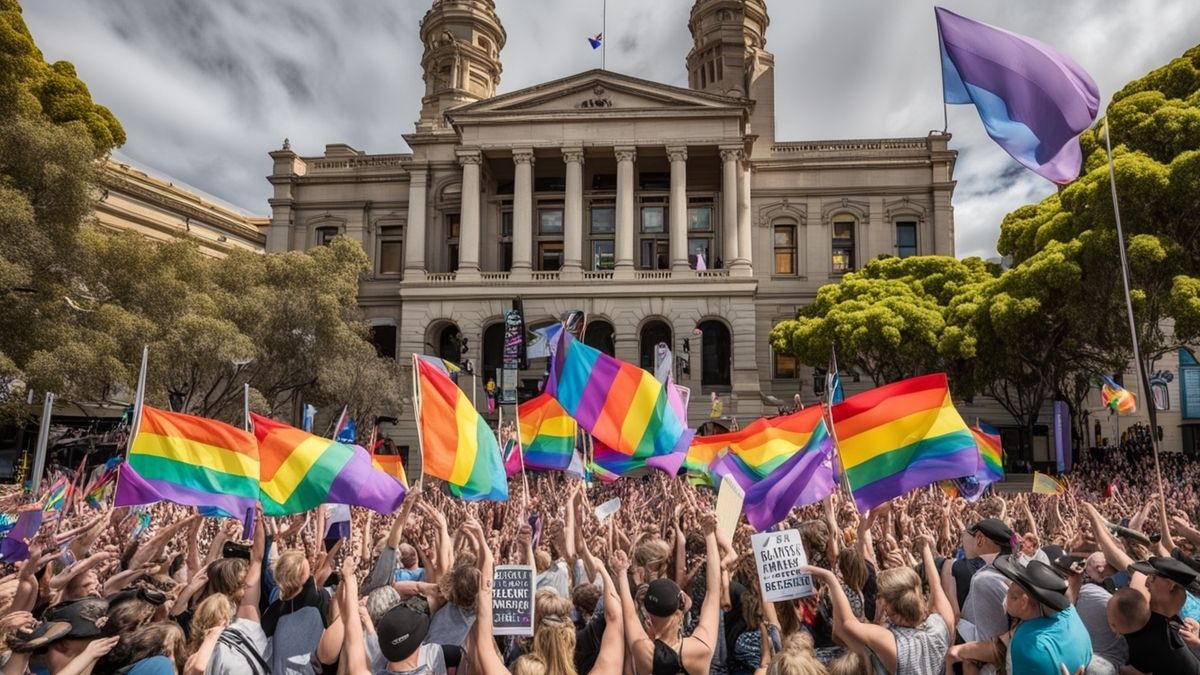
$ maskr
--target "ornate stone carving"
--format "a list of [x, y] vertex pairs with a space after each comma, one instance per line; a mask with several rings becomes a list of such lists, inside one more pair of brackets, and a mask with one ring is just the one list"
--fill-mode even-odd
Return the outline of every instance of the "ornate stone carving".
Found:
[[670, 146], [666, 148], [667, 155], [670, 162], [684, 161], [686, 162], [688, 158], [687, 147], [683, 146]]
[[584, 151], [580, 148], [566, 148], [561, 151], [565, 163], [578, 163], [582, 164], [584, 161]]
[[630, 147], [618, 147], [613, 150], [618, 162], [631, 162], [636, 160], [636, 148]]
[[743, 150], [740, 148], [722, 148], [720, 151], [720, 155], [723, 162], [736, 161], [740, 161], [743, 156]]
[[535, 159], [533, 151], [534, 150], [526, 148], [527, 149], [513, 149], [513, 158], [514, 164], [535, 164]]
[[482, 159], [480, 151], [476, 150], [461, 150], [457, 152], [457, 156], [459, 164], [464, 166], [469, 165], [480, 165]]

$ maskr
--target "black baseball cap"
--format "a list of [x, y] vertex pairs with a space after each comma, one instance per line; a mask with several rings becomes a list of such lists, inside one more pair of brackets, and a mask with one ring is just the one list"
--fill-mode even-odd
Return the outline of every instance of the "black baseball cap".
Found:
[[654, 616], [661, 617], [669, 617], [679, 610], [682, 601], [680, 588], [673, 580], [666, 578], [660, 578], [651, 582], [648, 586], [644, 602], [647, 612]]
[[428, 616], [414, 611], [403, 605], [399, 605], [385, 613], [376, 628], [381, 652], [388, 661], [393, 663], [403, 661], [419, 648], [428, 632], [430, 620]]

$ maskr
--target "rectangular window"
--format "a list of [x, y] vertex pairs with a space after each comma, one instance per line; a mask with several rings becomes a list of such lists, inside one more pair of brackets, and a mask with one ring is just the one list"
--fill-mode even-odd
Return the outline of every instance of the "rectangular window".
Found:
[[779, 275], [796, 275], [796, 227], [792, 225], [775, 225], [774, 230], [774, 274]]
[[613, 240], [592, 240], [592, 270], [610, 270], [614, 269], [615, 263], [615, 250]]
[[640, 172], [639, 179], [640, 189], [645, 190], [667, 190], [670, 186], [670, 172]]
[[668, 241], [664, 239], [647, 238], [641, 240], [641, 259], [640, 269], [652, 270], [657, 269], [669, 269], [669, 258]]
[[687, 212], [688, 232], [712, 232], [712, 211], [711, 207], [690, 207]]
[[853, 271], [855, 264], [855, 221], [835, 221], [833, 225], [832, 248], [832, 271], [835, 275]]
[[605, 174], [598, 173], [593, 174], [592, 189], [599, 191], [611, 191], [616, 190], [617, 181], [616, 174]]
[[917, 222], [898, 222], [896, 225], [896, 235], [897, 257], [904, 258], [917, 255]]
[[646, 233], [665, 233], [665, 208], [661, 206], [645, 206], [641, 208], [641, 232]]
[[511, 237], [513, 233], [513, 211], [501, 211], [500, 236], [503, 237]]
[[603, 207], [593, 207], [590, 211], [590, 232], [593, 234], [611, 234], [615, 232], [615, 208], [610, 206]]
[[534, 192], [563, 192], [565, 189], [565, 176], [544, 176], [534, 178]]
[[500, 246], [501, 264], [501, 271], [511, 271], [513, 258], [513, 246], [511, 242], [502, 242]]
[[380, 230], [379, 249], [377, 264], [377, 273], [385, 275], [397, 275], [403, 272], [403, 241], [402, 237], [403, 227], [385, 227]]
[[797, 379], [799, 370], [797, 361], [794, 355], [774, 351], [774, 379]]
[[456, 271], [459, 265], [459, 248], [456, 243], [448, 245], [449, 263], [449, 271], [453, 272]]
[[458, 238], [460, 235], [461, 223], [460, 214], [449, 214], [447, 217], [447, 238]]
[[540, 242], [538, 247], [539, 269], [545, 271], [556, 271], [561, 269], [563, 263], [564, 251], [564, 247], [561, 241]]
[[376, 350], [379, 357], [392, 359], [396, 359], [397, 335], [397, 330], [396, 326], [390, 325], [377, 325], [370, 328], [370, 340]]
[[322, 227], [316, 229], [315, 234], [316, 246], [325, 246], [330, 244], [339, 234], [339, 228], [335, 227]]
[[539, 219], [539, 234], [546, 235], [559, 235], [563, 234], [563, 209], [539, 209], [538, 215]]
[[702, 257], [704, 264], [704, 269], [711, 269], [714, 263], [711, 254], [711, 238], [703, 237], [688, 239], [688, 249], [689, 265], [696, 270]]

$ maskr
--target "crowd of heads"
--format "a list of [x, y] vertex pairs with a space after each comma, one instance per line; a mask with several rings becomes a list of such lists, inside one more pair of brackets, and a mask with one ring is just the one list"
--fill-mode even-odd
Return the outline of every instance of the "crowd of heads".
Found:
[[[1117, 449], [1083, 454], [1060, 495], [989, 493], [972, 503], [927, 486], [862, 515], [840, 492], [823, 502], [795, 509], [779, 528], [798, 530], [813, 583], [812, 595], [778, 602], [765, 601], [751, 541], [753, 530], [743, 521], [730, 532], [717, 527], [714, 491], [656, 473], [593, 486], [559, 473], [514, 478], [508, 503], [462, 503], [432, 482], [412, 489], [398, 513], [384, 515], [353, 507], [348, 528], [333, 527], [328, 508], [284, 518], [255, 517], [251, 524], [201, 516], [188, 507], [153, 505], [148, 528], [130, 510], [73, 503], [28, 542], [29, 559], [8, 563], [0, 577], [0, 631], [3, 673], [479, 673], [570, 675], [576, 673], [778, 673], [1200, 673], [1200, 572], [1199, 464], [1177, 454], [1163, 457], [1161, 494], [1152, 462]], [[530, 565], [536, 574], [531, 636], [496, 636], [492, 611], [493, 573], [497, 564]], [[14, 489], [0, 499], [6, 512], [16, 510], [23, 497]], [[601, 518], [594, 507], [620, 497], [620, 509]]]

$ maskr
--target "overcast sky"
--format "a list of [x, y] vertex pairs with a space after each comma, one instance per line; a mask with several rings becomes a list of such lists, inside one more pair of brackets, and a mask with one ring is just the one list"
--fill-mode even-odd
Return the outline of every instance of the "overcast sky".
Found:
[[[326, 143], [345, 143], [372, 153], [407, 152], [400, 134], [413, 131], [422, 92], [418, 23], [431, 1], [427, 0], [23, 0], [25, 19], [48, 60], [72, 60], [97, 101], [111, 107], [129, 134], [121, 155], [256, 214], [268, 214], [270, 152], [287, 136], [300, 154], [321, 154]], [[944, 124], [933, 4], [928, 0], [767, 0], [771, 18], [767, 48], [776, 56], [777, 138], [781, 140], [922, 136]], [[1181, 54], [1197, 40], [1200, 3], [1194, 0], [992, 0], [943, 0], [944, 7], [1043, 40], [1074, 57], [1099, 83], [1104, 106], [1122, 84]], [[958, 256], [994, 255], [1000, 220], [1008, 211], [1051, 193], [1053, 185], [1020, 167], [988, 139], [972, 107], [952, 107], [948, 123], [959, 155], [954, 199]], [[498, 13], [508, 33], [501, 87], [502, 93], [601, 66], [600, 52], [589, 49], [586, 38], [601, 30], [601, 0], [497, 0]], [[686, 86], [684, 60], [691, 43], [686, 24], [692, 0], [610, 0], [608, 10], [608, 69], [673, 85]]]

